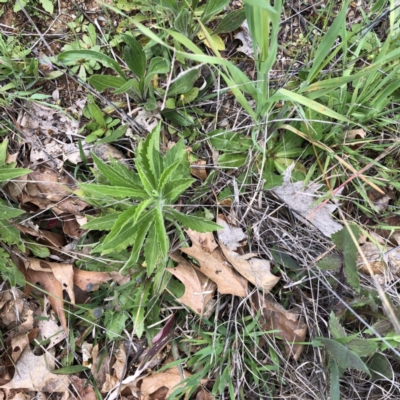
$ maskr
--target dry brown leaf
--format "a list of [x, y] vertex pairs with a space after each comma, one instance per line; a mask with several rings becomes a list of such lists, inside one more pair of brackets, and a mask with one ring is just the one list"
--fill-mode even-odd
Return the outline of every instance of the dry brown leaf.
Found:
[[64, 392], [68, 390], [69, 382], [69, 376], [65, 375], [57, 375], [50, 372], [54, 369], [54, 361], [52, 357], [45, 354], [40, 356], [35, 356], [32, 352], [29, 346], [27, 346], [18, 360], [15, 367], [15, 373], [13, 379], [9, 382], [0, 388], [13, 389], [26, 389], [34, 391], [53, 392]]
[[203, 181], [205, 181], [207, 178], [207, 172], [205, 167], [203, 167], [207, 164], [205, 160], [198, 160], [191, 164], [191, 174], [197, 178]]
[[180, 248], [181, 251], [196, 259], [200, 265], [200, 271], [218, 285], [218, 291], [222, 294], [229, 294], [237, 296], [244, 297], [247, 295], [247, 282], [241, 277], [234, 272], [228, 262], [224, 259], [220, 249], [215, 249], [214, 245], [211, 246], [212, 252], [205, 250], [210, 248], [210, 242], [207, 237], [203, 240], [203, 235], [188, 229], [187, 233], [192, 242], [192, 247], [188, 248]]
[[17, 361], [26, 347], [27, 346], [29, 345], [29, 338], [27, 333], [23, 333], [25, 334], [19, 335], [11, 339], [11, 344], [10, 348], [11, 352], [11, 356], [14, 362], [18, 362]]
[[182, 377], [179, 368], [175, 367], [159, 373], [154, 373], [142, 379], [140, 389], [143, 396], [143, 400], [165, 400], [169, 394], [170, 390], [176, 387], [179, 387], [182, 380], [192, 375], [188, 372], [184, 370], [184, 377]]
[[92, 362], [91, 371], [92, 375], [96, 382], [97, 388], [102, 388], [106, 380], [106, 375], [109, 370], [109, 363], [110, 359], [107, 351], [103, 354], [99, 355], [99, 346], [97, 343], [93, 348], [91, 354]]
[[247, 235], [243, 232], [241, 228], [236, 227], [229, 224], [221, 214], [217, 218], [217, 224], [221, 225], [224, 229], [218, 231], [219, 242], [224, 244], [228, 249], [232, 250], [236, 250], [241, 247], [240, 241], [241, 242], [247, 239]]
[[80, 225], [76, 219], [75, 216], [65, 216], [63, 219], [63, 232], [74, 239], [80, 239], [82, 236], [86, 231], [80, 228]]
[[114, 389], [117, 384], [123, 380], [125, 372], [126, 358], [126, 352], [125, 348], [124, 343], [121, 342], [118, 347], [118, 348], [115, 352], [115, 361], [112, 366], [113, 374], [106, 374], [106, 380], [102, 387], [101, 392], [106, 393]]
[[75, 268], [73, 268], [74, 272], [74, 284], [80, 288], [81, 290], [90, 292], [98, 289], [100, 284], [104, 283], [112, 278], [111, 277], [110, 274], [102, 272], [92, 271], [86, 271]]
[[45, 230], [39, 230], [37, 227], [37, 230], [32, 227], [25, 226], [21, 225], [16, 225], [16, 227], [21, 233], [28, 234], [32, 236], [37, 238], [38, 242], [45, 245], [57, 248], [62, 248], [65, 244], [65, 239], [63, 235], [53, 232]]
[[263, 296], [257, 292], [252, 297], [253, 305], [256, 311], [262, 309], [262, 315], [259, 321], [264, 331], [276, 330], [280, 331], [279, 336], [284, 342], [287, 355], [293, 356], [296, 361], [298, 359], [303, 349], [303, 345], [299, 344], [292, 344], [295, 342], [304, 342], [307, 331], [307, 326], [300, 317], [296, 314], [286, 310], [269, 295]]
[[106, 143], [102, 143], [97, 145], [93, 148], [93, 151], [99, 158], [105, 162], [109, 161], [111, 157], [127, 166], [128, 166], [128, 164], [123, 153], [119, 150], [110, 144]]
[[201, 316], [203, 314], [206, 304], [212, 299], [216, 287], [215, 283], [211, 281], [204, 275], [200, 272], [194, 269], [182, 256], [175, 252], [169, 256], [175, 261], [179, 263], [176, 267], [166, 269], [179, 279], [185, 286], [185, 292], [183, 296], [177, 300], [189, 307]]
[[207, 391], [206, 391], [202, 386], [196, 395], [196, 400], [214, 400], [214, 398], [211, 393]]
[[97, 400], [97, 398], [94, 390], [92, 386], [88, 385], [87, 384], [88, 380], [86, 379], [82, 379], [74, 375], [70, 375], [70, 379], [72, 386], [77, 394], [78, 394], [78, 399], [83, 400]]
[[270, 262], [266, 260], [254, 258], [257, 255], [252, 253], [241, 255], [229, 249], [220, 242], [220, 246], [226, 258], [241, 275], [258, 288], [263, 288], [267, 293], [276, 285], [280, 278], [274, 275], [270, 271]]
[[72, 191], [76, 188], [74, 181], [68, 176], [54, 171], [49, 168], [42, 166], [23, 178], [28, 181], [22, 191], [15, 187], [16, 183], [11, 181], [7, 186], [11, 196], [17, 201], [25, 205], [32, 204], [42, 210], [50, 208], [57, 214], [70, 213], [75, 215], [80, 213], [88, 204], [72, 195]]
[[354, 130], [349, 130], [346, 135], [346, 139], [349, 140], [361, 139], [365, 138], [366, 134], [367, 133], [363, 130], [365, 129], [352, 129]]
[[215, 240], [214, 236], [212, 232], [202, 233], [194, 231], [190, 229], [189, 228], [186, 232], [192, 241], [196, 243], [196, 245], [206, 252], [208, 253], [212, 253], [218, 246], [218, 245]]

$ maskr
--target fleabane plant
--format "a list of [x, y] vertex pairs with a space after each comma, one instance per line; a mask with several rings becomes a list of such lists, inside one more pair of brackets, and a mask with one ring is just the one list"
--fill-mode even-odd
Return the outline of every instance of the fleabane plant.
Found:
[[103, 255], [123, 250], [132, 246], [129, 258], [123, 268], [131, 267], [137, 263], [143, 249], [148, 275], [152, 274], [158, 266], [162, 267], [166, 263], [170, 244], [166, 229], [165, 222], [171, 222], [201, 232], [206, 232], [222, 229], [219, 225], [203, 218], [185, 214], [176, 210], [173, 205], [195, 180], [190, 175], [190, 166], [183, 140], [181, 140], [164, 155], [160, 153], [159, 147], [160, 133], [160, 124], [138, 146], [136, 151], [135, 166], [137, 172], [129, 169], [124, 165], [113, 160], [109, 166], [93, 154], [94, 161], [100, 173], [100, 179], [107, 178], [108, 184], [79, 184], [80, 188], [85, 199], [104, 201], [104, 198], [115, 199], [115, 203], [124, 199], [132, 201], [133, 205], [128, 205], [124, 210], [105, 215], [89, 221], [83, 228], [93, 230], [110, 230], [104, 240], [94, 249]]

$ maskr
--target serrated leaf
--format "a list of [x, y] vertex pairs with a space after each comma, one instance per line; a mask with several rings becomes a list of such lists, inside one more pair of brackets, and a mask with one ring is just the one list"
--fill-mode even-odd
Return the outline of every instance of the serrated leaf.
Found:
[[143, 190], [143, 185], [138, 174], [133, 171], [129, 169], [124, 165], [116, 160], [112, 158], [111, 157], [110, 162], [110, 163], [112, 167], [120, 176], [125, 178], [125, 180], [129, 182], [130, 187], [137, 188], [142, 188]]
[[177, 143], [165, 154], [163, 162], [164, 168], [167, 168], [178, 160], [181, 160], [182, 164], [187, 167], [187, 176], [190, 173], [188, 157], [187, 153], [183, 139], [182, 139]]
[[156, 186], [154, 187], [152, 182], [150, 181], [149, 176], [139, 162], [136, 163], [136, 168], [138, 172], [138, 174], [145, 190], [146, 191], [148, 196], [146, 197], [152, 196], [153, 191], [156, 190]]
[[[115, 163], [111, 166], [105, 163], [92, 152], [92, 156], [95, 163], [100, 172], [104, 175], [111, 184], [112, 185], [143, 190], [141, 186], [132, 181], [129, 177], [132, 177], [133, 172], [129, 173], [123, 173], [123, 168], [128, 169], [121, 164], [121, 168], [115, 167]], [[140, 183], [139, 176], [136, 181]]]
[[149, 166], [155, 178], [155, 183], [157, 183], [161, 175], [162, 167], [163, 167], [162, 162], [162, 157], [159, 150], [161, 124], [159, 123], [152, 131], [149, 137], [150, 137], [149, 144], [147, 150], [147, 157], [149, 161]]
[[149, 231], [148, 237], [146, 241], [144, 252], [147, 271], [147, 276], [151, 276], [154, 271], [155, 271], [160, 260], [161, 251], [158, 244], [155, 226], [153, 225]]
[[178, 161], [164, 169], [159, 180], [158, 185], [158, 192], [160, 192], [161, 193], [165, 186], [168, 182], [173, 177], [174, 173], [179, 166], [180, 165], [180, 161]]
[[182, 179], [170, 181], [165, 185], [163, 197], [173, 203], [174, 203], [185, 190], [192, 185], [192, 183], [196, 181], [195, 179], [189, 178], [185, 178], [183, 179]]
[[169, 213], [181, 224], [185, 227], [193, 230], [199, 232], [210, 232], [223, 229], [223, 227], [211, 221], [207, 221], [206, 219], [199, 217], [186, 215], [179, 212], [170, 207], [166, 207], [165, 210]]
[[213, 33], [215, 34], [228, 33], [233, 31], [239, 28], [246, 18], [245, 12], [244, 8], [232, 11], [225, 15]]
[[[332, 240], [336, 245], [337, 249], [343, 253], [344, 269], [345, 275], [350, 285], [358, 292], [360, 291], [360, 284], [359, 277], [356, 265], [357, 252], [357, 248], [346, 226], [343, 229], [336, 233], [332, 235]], [[359, 235], [359, 227], [353, 224], [349, 225], [349, 226], [357, 242], [358, 241]]]
[[324, 345], [326, 349], [336, 362], [339, 367], [345, 369], [347, 368], [352, 369], [356, 369], [364, 372], [370, 375], [368, 368], [362, 360], [353, 352], [350, 349], [338, 342], [328, 338], [320, 337], [315, 339], [314, 343], [320, 342]]
[[88, 222], [81, 227], [81, 228], [89, 230], [97, 230], [104, 231], [111, 230], [114, 225], [118, 219], [119, 213], [115, 212], [114, 213], [99, 217], [96, 218]]
[[329, 330], [335, 339], [339, 339], [343, 338], [347, 336], [346, 332], [342, 325], [340, 323], [334, 312], [332, 311], [330, 315], [329, 324]]
[[89, 195], [91, 194], [95, 194], [114, 197], [117, 198], [123, 198], [128, 197], [133, 198], [139, 200], [144, 199], [148, 197], [144, 190], [124, 187], [116, 186], [105, 185], [95, 184], [88, 184], [80, 183], [79, 186], [83, 191]]
[[106, 328], [106, 333], [107, 337], [109, 340], [113, 340], [119, 337], [123, 331], [126, 325], [126, 322], [129, 317], [126, 312], [113, 312], [113, 313], [108, 321], [107, 319]]
[[5, 181], [21, 176], [28, 174], [33, 171], [28, 169], [16, 168], [15, 169], [9, 168], [0, 168], [0, 182]]
[[93, 86], [97, 91], [101, 92], [109, 88], [119, 88], [125, 84], [126, 82], [124, 78], [114, 76], [94, 74], [94, 75], [90, 76], [88, 80], [88, 81], [92, 87]]
[[11, 246], [12, 245], [17, 245], [18, 247], [21, 251], [25, 251], [25, 248], [22, 242], [21, 243], [20, 233], [17, 229], [6, 221], [7, 220], [0, 219], [0, 237], [2, 241]]

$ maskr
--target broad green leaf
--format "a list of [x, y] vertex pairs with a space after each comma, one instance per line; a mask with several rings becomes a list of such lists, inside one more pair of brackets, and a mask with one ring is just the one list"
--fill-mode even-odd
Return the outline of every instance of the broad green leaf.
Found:
[[118, 128], [109, 135], [97, 141], [97, 144], [106, 143], [112, 143], [116, 141], [121, 137], [124, 136], [128, 128], [128, 125], [120, 125]]
[[[358, 272], [356, 264], [357, 248], [346, 226], [343, 229], [336, 233], [332, 235], [332, 240], [336, 245], [337, 249], [343, 253], [344, 269], [345, 274], [348, 281], [351, 286], [358, 292], [360, 291], [360, 284]], [[352, 224], [349, 226], [357, 242], [359, 237], [359, 226]]]
[[[148, 184], [145, 183], [146, 180], [150, 185], [152, 189], [149, 191], [157, 189], [157, 178], [154, 172], [154, 165], [151, 165], [153, 161], [149, 159], [149, 153], [151, 158], [153, 157], [154, 142], [153, 132], [148, 135], [144, 141], [139, 142], [136, 151], [136, 166], [143, 184], [148, 192]], [[139, 169], [139, 165], [141, 166], [142, 172]]]
[[187, 228], [191, 229], [198, 232], [210, 232], [218, 230], [223, 229], [221, 226], [211, 221], [207, 221], [206, 219], [199, 217], [186, 215], [179, 212], [170, 207], [166, 207], [165, 210], [172, 215], [174, 219], [175, 219], [181, 224]]
[[253, 143], [251, 138], [247, 138], [241, 135], [236, 132], [232, 132], [220, 130], [216, 130], [209, 133], [209, 139], [212, 146], [217, 150], [221, 151], [225, 151], [240, 152], [240, 151], [247, 152], [251, 147]]
[[131, 36], [127, 35], [123, 35], [124, 41], [129, 45], [124, 47], [124, 58], [130, 70], [140, 79], [144, 79], [144, 74], [146, 70], [146, 56], [142, 46], [136, 39]]
[[50, 14], [53, 14], [54, 10], [54, 3], [50, 0], [39, 0], [44, 10]]
[[217, 14], [221, 11], [229, 4], [229, 0], [209, 0], [206, 2], [206, 6], [201, 17], [201, 22], [204, 23], [208, 22], [210, 18], [211, 18]]
[[147, 173], [139, 162], [136, 162], [136, 168], [138, 172], [138, 174], [140, 178], [144, 188], [148, 196], [146, 197], [153, 196], [153, 191], [155, 191], [157, 187], [156, 186], [154, 187], [152, 182], [150, 182], [149, 178], [149, 174]]
[[114, 212], [114, 213], [98, 217], [91, 220], [82, 226], [83, 229], [92, 230], [98, 230], [102, 231], [103, 230], [107, 231], [112, 229], [118, 218], [119, 214], [118, 212]]
[[175, 29], [182, 34], [186, 36], [189, 36], [189, 32], [191, 27], [191, 14], [187, 8], [182, 8], [182, 9], [176, 18], [174, 24]]
[[168, 73], [170, 68], [170, 64], [168, 60], [164, 58], [160, 57], [155, 57], [150, 60], [150, 61], [145, 79], [145, 87], [147, 88], [154, 76], [160, 74], [164, 74]]
[[339, 367], [345, 369], [347, 368], [352, 369], [356, 369], [364, 372], [370, 375], [368, 368], [362, 360], [358, 356], [345, 346], [335, 340], [323, 337], [318, 337], [312, 342], [314, 346], [319, 342], [323, 344], [329, 353], [333, 358], [336, 362]]
[[183, 160], [183, 162], [186, 161], [186, 166], [188, 169], [188, 174], [189, 172], [189, 163], [188, 158], [183, 139], [181, 139], [169, 150], [167, 152], [164, 157], [163, 164], [165, 168], [168, 167], [174, 163], [178, 160]]
[[352, 124], [352, 123], [348, 118], [321, 104], [317, 102], [311, 100], [303, 96], [285, 89], [281, 89], [276, 93], [283, 95], [283, 98], [290, 101], [297, 102], [311, 109], [329, 117], [337, 120], [346, 122]]
[[174, 203], [184, 191], [192, 185], [196, 180], [191, 178], [184, 178], [182, 179], [181, 179], [170, 181], [165, 185], [163, 197], [164, 199], [169, 201], [172, 203]]
[[337, 16], [323, 37], [319, 45], [313, 58], [313, 64], [307, 78], [307, 82], [311, 82], [320, 71], [325, 64], [327, 57], [331, 52], [337, 38], [342, 28], [346, 23], [346, 15], [350, 0], [348, 0], [342, 5], [342, 9]]
[[28, 174], [33, 171], [28, 169], [16, 168], [15, 169], [9, 168], [0, 168], [0, 182], [5, 181], [21, 176]]
[[165, 109], [161, 111], [161, 115], [168, 120], [178, 125], [179, 126], [185, 127], [194, 125], [194, 121], [192, 117], [188, 114], [183, 115], [180, 111], [174, 110]]
[[32, 242], [28, 241], [30, 242], [26, 242], [26, 247], [30, 249], [32, 252], [34, 256], [41, 258], [45, 258], [50, 256], [50, 252], [48, 248], [42, 245]]
[[3, 219], [9, 219], [17, 217], [25, 213], [25, 211], [10, 207], [3, 205], [0, 201], [0, 218]]
[[88, 81], [94, 88], [100, 92], [101, 92], [106, 89], [111, 88], [119, 88], [126, 83], [125, 79], [116, 76], [93, 74], [95, 75], [90, 76], [88, 80]]
[[367, 364], [371, 372], [372, 379], [376, 380], [380, 379], [384, 379], [393, 380], [393, 370], [391, 364], [386, 355], [378, 353], [375, 353], [368, 362]]
[[319, 268], [323, 270], [331, 270], [338, 269], [342, 266], [343, 260], [343, 256], [340, 254], [333, 253], [327, 255], [323, 258], [317, 263], [318, 268]]
[[135, 213], [133, 222], [136, 223], [139, 219], [145, 210], [155, 202], [155, 199], [153, 198], [149, 198], [145, 200], [138, 205]]
[[155, 178], [155, 188], [157, 185], [157, 183], [160, 178], [162, 169], [163, 169], [162, 158], [161, 154], [159, 150], [160, 136], [161, 123], [159, 123], [152, 131], [149, 136], [150, 140], [149, 141], [146, 155], [149, 162], [149, 166]]
[[107, 67], [115, 70], [122, 78], [127, 79], [121, 68], [118, 62], [107, 56], [99, 52], [91, 50], [69, 50], [71, 51], [66, 51], [62, 53], [58, 56], [58, 60], [62, 63], [77, 63], [84, 59], [89, 60], [93, 60], [99, 62]]
[[105, 127], [106, 125], [104, 118], [103, 112], [102, 111], [97, 104], [95, 104], [93, 97], [90, 96], [87, 106], [92, 118], [101, 126], [99, 127]]
[[226, 153], [218, 157], [218, 164], [222, 167], [231, 168], [235, 168], [242, 167], [245, 163], [247, 156], [246, 154], [240, 153]]
[[92, 193], [106, 196], [110, 196], [118, 198], [122, 198], [129, 197], [140, 200], [140, 199], [144, 199], [148, 197], [145, 191], [141, 189], [137, 189], [118, 186], [114, 186], [94, 184], [88, 184], [80, 183], [79, 186], [83, 191], [89, 195]]
[[198, 78], [199, 74], [199, 70], [198, 69], [194, 69], [189, 71], [185, 73], [175, 81], [171, 85], [168, 90], [167, 95], [173, 97], [179, 94], [185, 93], [186, 92], [193, 88], [195, 82]]
[[348, 343], [348, 348], [356, 354], [361, 357], [367, 357], [371, 356], [379, 351], [379, 350], [377, 342], [370, 340], [359, 338], [355, 338]]
[[346, 332], [342, 325], [340, 324], [339, 320], [333, 311], [331, 311], [329, 322], [329, 330], [332, 335], [334, 339], [339, 339], [343, 338], [347, 336]]
[[131, 170], [122, 163], [115, 159], [111, 158], [110, 163], [113, 169], [121, 176], [125, 177], [126, 180], [130, 182], [130, 186], [134, 188], [143, 188], [143, 186], [139, 176], [138, 173], [135, 172]]
[[157, 240], [160, 247], [162, 261], [166, 260], [169, 248], [169, 240], [165, 228], [163, 215], [162, 208], [159, 203], [154, 209], [154, 214], [155, 228]]
[[244, 8], [232, 11], [227, 14], [226, 14], [217, 27], [214, 31], [213, 34], [229, 33], [239, 28], [246, 18], [245, 12]]

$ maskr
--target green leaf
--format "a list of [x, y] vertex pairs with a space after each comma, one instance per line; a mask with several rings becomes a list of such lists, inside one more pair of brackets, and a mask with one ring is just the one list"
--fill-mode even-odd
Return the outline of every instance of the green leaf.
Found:
[[190, 166], [187, 152], [185, 148], [184, 140], [182, 139], [177, 143], [165, 154], [163, 162], [164, 168], [167, 168], [178, 160], [181, 160], [182, 164], [184, 164], [184, 168], [187, 169], [187, 175], [189, 175], [190, 171]]
[[213, 34], [229, 33], [239, 28], [246, 18], [245, 12], [244, 8], [232, 11], [227, 14], [226, 14], [217, 27], [213, 32]]
[[26, 247], [30, 249], [34, 255], [35, 256], [41, 258], [45, 258], [50, 256], [50, 252], [48, 248], [42, 245], [32, 242], [27, 242], [26, 245]]
[[0, 219], [0, 237], [2, 241], [11, 246], [12, 245], [17, 245], [20, 250], [24, 252], [25, 248], [22, 242], [21, 243], [20, 233], [17, 229], [6, 221], [7, 220]]
[[115, 211], [114, 213], [98, 217], [91, 220], [82, 226], [83, 229], [92, 230], [97, 230], [104, 231], [111, 230], [118, 218], [119, 214]]
[[21, 176], [28, 174], [33, 171], [28, 169], [16, 168], [17, 169], [7, 168], [0, 168], [0, 182], [5, 181]]
[[150, 61], [145, 79], [145, 87], [147, 88], [150, 83], [151, 80], [155, 75], [160, 74], [164, 74], [168, 73], [170, 68], [170, 64], [168, 60], [164, 58], [160, 57], [155, 57], [150, 60]]
[[336, 362], [339, 367], [345, 369], [347, 368], [352, 369], [356, 369], [364, 372], [370, 375], [368, 368], [362, 360], [358, 356], [345, 346], [338, 342], [329, 338], [319, 337], [312, 342], [314, 346], [321, 342]]
[[345, 338], [347, 335], [345, 330], [334, 313], [333, 310], [330, 315], [329, 324], [329, 330], [334, 338], [337, 339]]
[[192, 117], [189, 115], [185, 115], [180, 112], [176, 110], [173, 110], [165, 109], [161, 111], [161, 115], [168, 120], [169, 120], [179, 126], [185, 127], [194, 125], [194, 121]]
[[111, 88], [119, 88], [123, 85], [125, 84], [126, 80], [120, 77], [113, 76], [109, 75], [103, 75], [95, 74], [90, 77], [89, 77], [88, 81], [94, 88], [100, 92], [101, 92], [106, 89]]
[[154, 210], [154, 214], [155, 228], [157, 240], [160, 247], [161, 257], [162, 261], [166, 260], [169, 248], [169, 242], [164, 223], [162, 208], [160, 204], [157, 204]]
[[307, 78], [307, 82], [311, 82], [320, 71], [325, 63], [328, 56], [331, 52], [340, 31], [342, 30], [346, 23], [346, 15], [348, 7], [350, 0], [348, 0], [342, 5], [342, 9], [337, 16], [323, 37], [317, 48], [316, 52], [313, 58], [313, 64]]
[[[100, 172], [104, 175], [111, 184], [112, 185], [129, 188], [138, 189], [143, 190], [140, 186], [128, 179], [127, 178], [127, 174], [121, 174], [121, 169], [117, 169], [110, 165], [108, 165], [95, 155], [95, 153], [92, 153], [92, 156], [95, 163]], [[127, 169], [126, 167], [122, 166], [122, 167]], [[138, 176], [138, 181], [140, 181]]]
[[147, 238], [144, 250], [145, 259], [147, 271], [147, 276], [150, 277], [157, 267], [160, 261], [161, 251], [157, 241], [156, 229], [153, 224], [149, 231], [148, 238]]
[[356, 354], [361, 357], [368, 357], [378, 352], [379, 348], [377, 342], [370, 340], [359, 338], [355, 338], [348, 343], [348, 348]]
[[161, 193], [165, 186], [171, 179], [174, 175], [174, 173], [178, 167], [179, 167], [181, 162], [178, 160], [173, 164], [164, 169], [159, 180], [157, 189], [159, 193]]
[[8, 139], [4, 139], [2, 143], [0, 143], [0, 166], [4, 166], [6, 162], [7, 153], [8, 143]]
[[253, 143], [251, 138], [247, 138], [241, 135], [236, 132], [232, 132], [220, 130], [216, 130], [209, 133], [209, 139], [211, 144], [216, 150], [225, 151], [240, 152], [244, 152], [248, 151], [251, 147]]
[[90, 113], [92, 118], [101, 126], [99, 127], [105, 127], [106, 125], [104, 118], [103, 112], [97, 104], [95, 104], [93, 97], [89, 97], [89, 101], [87, 105], [89, 112]]
[[245, 163], [247, 156], [246, 154], [240, 153], [226, 153], [218, 157], [218, 163], [221, 167], [234, 168], [242, 167]]
[[54, 5], [52, 1], [50, 0], [39, 0], [44, 10], [50, 14], [53, 14], [54, 10]]
[[343, 256], [340, 254], [333, 253], [327, 255], [318, 262], [317, 265], [321, 270], [332, 270], [337, 269], [341, 267], [343, 262]]
[[143, 79], [145, 74], [146, 62], [146, 56], [142, 46], [135, 38], [129, 35], [122, 35], [123, 39], [128, 46], [128, 58], [126, 58], [127, 52], [126, 54], [127, 47], [125, 47], [124, 52], [125, 60], [127, 64], [130, 69], [139, 79]]
[[166, 184], [164, 190], [163, 197], [165, 200], [169, 200], [173, 204], [185, 190], [192, 185], [192, 183], [196, 181], [195, 179], [189, 178], [183, 178], [185, 179], [181, 179], [170, 181]]
[[75, 366], [70, 366], [51, 371], [52, 374], [59, 374], [64, 375], [73, 374], [89, 370], [89, 368], [82, 365], [73, 365]]
[[372, 378], [375, 380], [384, 379], [393, 380], [393, 372], [390, 361], [388, 360], [387, 356], [379, 353], [375, 353], [368, 362], [368, 366], [371, 372]]
[[136, 224], [136, 234], [134, 244], [129, 258], [125, 265], [123, 266], [122, 271], [133, 266], [133, 265], [137, 263], [140, 253], [141, 253], [146, 236], [153, 223], [153, 218], [152, 211], [146, 213], [146, 214], [141, 220], [140, 224]]
[[137, 290], [134, 300], [132, 312], [133, 316], [134, 324], [135, 335], [139, 338], [141, 337], [144, 331], [145, 307], [149, 297], [151, 286], [151, 282], [147, 282]]
[[191, 229], [198, 232], [210, 232], [222, 229], [224, 228], [213, 222], [200, 217], [186, 215], [179, 212], [170, 207], [165, 207], [165, 211], [169, 213], [181, 224], [187, 228]]
[[[337, 249], [343, 253], [344, 267], [344, 271], [347, 279], [350, 285], [358, 292], [360, 291], [360, 284], [359, 277], [356, 264], [357, 252], [357, 248], [346, 226], [343, 229], [336, 233], [332, 235], [332, 240], [336, 245]], [[349, 226], [357, 242], [359, 237], [359, 227], [353, 224], [349, 225]]]
[[95, 184], [90, 184], [80, 183], [79, 186], [89, 197], [92, 194], [108, 196], [119, 198], [130, 197], [139, 200], [144, 199], [148, 197], [145, 191], [141, 189], [137, 189], [118, 186], [103, 185]]
[[17, 217], [25, 213], [25, 211], [10, 207], [4, 205], [0, 203], [0, 218], [3, 219], [9, 219]]
[[330, 400], [340, 400], [341, 396], [340, 395], [340, 386], [339, 379], [340, 375], [338, 366], [334, 359], [330, 358], [329, 362], [330, 378]]
[[181, 76], [170, 86], [168, 90], [167, 95], [172, 97], [186, 92], [193, 88], [195, 82], [198, 78], [199, 74], [199, 70], [197, 69], [196, 69], [188, 71]]
[[191, 27], [191, 14], [187, 8], [183, 8], [175, 19], [174, 26], [177, 31], [186, 36], [189, 36], [189, 32]]
[[126, 326], [126, 321], [127, 321], [129, 317], [127, 313], [125, 312], [113, 312], [109, 320], [105, 321], [106, 335], [109, 340], [113, 340], [119, 337], [123, 331]]
[[210, 20], [209, 19], [217, 14], [221, 11], [229, 4], [229, 0], [209, 0], [206, 2], [206, 6], [201, 17], [201, 23], [205, 23]]
[[81, 61], [79, 60], [91, 60], [99, 62], [107, 67], [115, 70], [122, 78], [126, 79], [126, 77], [120, 66], [118, 62], [107, 56], [99, 52], [91, 50], [69, 50], [71, 51], [66, 51], [62, 53], [58, 56], [58, 60], [62, 63], [76, 63]]

